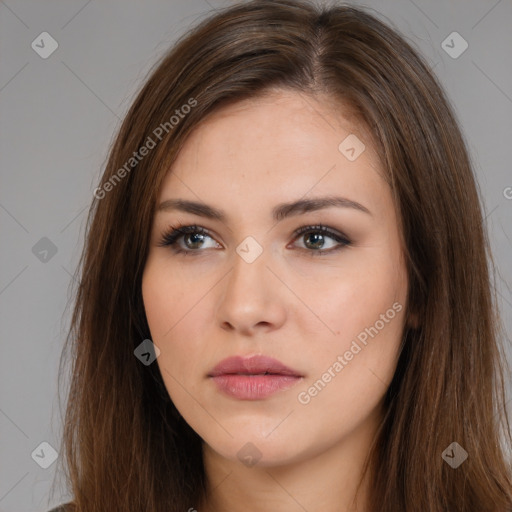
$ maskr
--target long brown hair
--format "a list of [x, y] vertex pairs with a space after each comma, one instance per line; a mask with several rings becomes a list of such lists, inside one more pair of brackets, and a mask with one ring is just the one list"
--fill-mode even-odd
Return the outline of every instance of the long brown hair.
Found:
[[[485, 229], [478, 191], [463, 136], [439, 83], [422, 58], [397, 32], [364, 9], [343, 5], [319, 7], [299, 0], [249, 1], [215, 13], [178, 41], [152, 72], [133, 103], [116, 138], [88, 215], [85, 245], [77, 273], [76, 300], [61, 365], [69, 351], [71, 377], [63, 435], [66, 480], [78, 512], [185, 511], [199, 504], [206, 488], [200, 437], [189, 427], [171, 402], [157, 365], [144, 366], [134, 355], [135, 348], [150, 335], [142, 300], [141, 285], [156, 201], [165, 175], [190, 132], [221, 106], [281, 88], [311, 95], [323, 94], [356, 113], [359, 122], [369, 130], [392, 192], [405, 245], [409, 281], [408, 312], [417, 316], [417, 326], [405, 329], [400, 358], [386, 397], [386, 412], [367, 461], [371, 478], [369, 511], [476, 512], [503, 512], [512, 506], [511, 459], [504, 456], [512, 441], [505, 403], [504, 370], [506, 360], [499, 341], [503, 334], [491, 273], [494, 267]], [[455, 441], [469, 456], [456, 470], [443, 460], [443, 453]]]

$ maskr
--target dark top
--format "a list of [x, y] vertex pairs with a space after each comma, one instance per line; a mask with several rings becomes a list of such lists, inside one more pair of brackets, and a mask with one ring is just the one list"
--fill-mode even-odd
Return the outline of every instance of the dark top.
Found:
[[71, 501], [70, 503], [63, 504], [57, 507], [50, 510], [49, 512], [73, 512], [74, 510], [74, 505]]

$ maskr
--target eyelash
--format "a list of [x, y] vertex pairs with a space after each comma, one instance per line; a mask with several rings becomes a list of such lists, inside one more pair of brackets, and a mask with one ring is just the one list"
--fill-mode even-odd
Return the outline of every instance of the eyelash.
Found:
[[[200, 250], [191, 250], [183, 249], [177, 246], [177, 241], [186, 234], [199, 234], [208, 236], [212, 238], [208, 231], [202, 227], [194, 224], [195, 225], [186, 225], [170, 226], [169, 230], [163, 234], [162, 238], [158, 245], [160, 247], [170, 246], [173, 251], [177, 254], [182, 254], [186, 256], [204, 252]], [[300, 248], [300, 250], [310, 253], [311, 256], [323, 255], [335, 252], [351, 245], [352, 242], [345, 236], [334, 231], [320, 224], [315, 226], [304, 226], [298, 229], [293, 233], [294, 241], [302, 235], [306, 233], [320, 233], [328, 236], [340, 244], [339, 246], [325, 250], [321, 249], [317, 250], [304, 249]]]

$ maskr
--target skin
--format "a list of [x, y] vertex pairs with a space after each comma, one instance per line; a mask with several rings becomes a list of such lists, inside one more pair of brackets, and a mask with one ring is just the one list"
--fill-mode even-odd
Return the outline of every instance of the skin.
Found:
[[[152, 230], [151, 245], [143, 276], [142, 295], [153, 341], [161, 351], [157, 361], [170, 397], [187, 422], [204, 440], [203, 454], [210, 489], [205, 503], [193, 504], [199, 512], [296, 511], [351, 511], [362, 467], [382, 415], [382, 401], [396, 368], [406, 312], [407, 277], [398, 222], [389, 187], [382, 178], [383, 172], [366, 131], [327, 98], [286, 91], [274, 91], [266, 97], [242, 101], [223, 108], [196, 128], [185, 144], [162, 186], [159, 201], [180, 198], [203, 202], [225, 211], [229, 220], [222, 222], [175, 210], [157, 212]], [[259, 401], [239, 400], [222, 394], [206, 375], [219, 362], [230, 355], [268, 354], [305, 376], [298, 384]], [[364, 329], [374, 325], [397, 302], [403, 307], [355, 356], [305, 405], [297, 397], [322, 377]], [[365, 205], [372, 215], [350, 208], [332, 207], [287, 218], [275, 223], [270, 210], [279, 203], [329, 195], [342, 196]], [[184, 236], [176, 243], [193, 254], [175, 254], [170, 246], [158, 246], [170, 224], [196, 224], [208, 230], [211, 237]], [[321, 256], [312, 252], [340, 246], [332, 237], [312, 234], [293, 235], [295, 229], [320, 223], [347, 236], [352, 244]], [[349, 134], [355, 134], [367, 147], [355, 161], [349, 161], [337, 148]], [[250, 264], [235, 251], [247, 236], [252, 236], [264, 251]], [[239, 460], [236, 453], [250, 441], [261, 455], [258, 463], [250, 468]], [[365, 511], [368, 488], [365, 478], [357, 496], [357, 511]]]

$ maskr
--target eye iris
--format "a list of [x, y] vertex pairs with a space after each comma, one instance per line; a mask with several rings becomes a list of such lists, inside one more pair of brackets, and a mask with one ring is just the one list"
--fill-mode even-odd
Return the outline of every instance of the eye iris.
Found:
[[[323, 235], [318, 233], [311, 233], [305, 235], [305, 239], [307, 240], [312, 238], [316, 238], [316, 242], [313, 242], [313, 244], [314, 245], [306, 243], [306, 246], [310, 246], [312, 245], [313, 248], [321, 248], [321, 246], [323, 246], [324, 239], [323, 241]], [[317, 242], [321, 242], [320, 246]]]
[[[203, 239], [204, 235], [197, 233], [194, 233], [190, 234], [186, 234], [184, 238], [185, 240], [189, 240], [191, 238], [199, 238], [199, 240], [195, 242], [192, 242], [192, 244], [199, 243], [203, 242]], [[189, 245], [188, 243], [187, 245]]]

